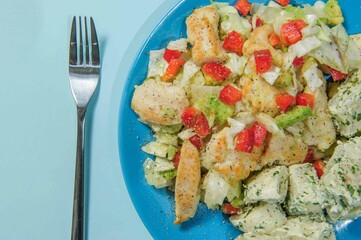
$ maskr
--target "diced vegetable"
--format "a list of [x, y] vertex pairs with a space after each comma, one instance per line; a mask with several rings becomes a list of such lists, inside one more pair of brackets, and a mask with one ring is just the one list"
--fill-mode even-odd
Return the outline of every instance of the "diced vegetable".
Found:
[[302, 39], [302, 34], [301, 32], [302, 28], [306, 26], [307, 24], [302, 20], [292, 20], [282, 25], [281, 32], [281, 40], [283, 44], [287, 46], [290, 45], [294, 44]]
[[231, 184], [218, 172], [212, 169], [206, 175], [203, 182], [202, 187], [205, 191], [204, 197], [204, 201], [208, 208], [213, 209], [217, 208], [217, 207], [222, 205], [225, 200], [231, 201], [236, 198], [239, 198], [241, 191], [241, 186], [240, 182], [236, 182]]
[[296, 96], [296, 101], [297, 105], [306, 106], [308, 106], [312, 108], [314, 107], [314, 103], [315, 99], [314, 100], [314, 95], [307, 93], [301, 93]]
[[190, 107], [191, 108], [186, 108], [181, 117], [184, 124], [188, 127], [193, 127], [195, 132], [199, 137], [203, 138], [209, 134], [210, 133], [210, 129], [209, 124], [207, 119], [203, 113], [198, 111], [197, 109]]
[[310, 163], [314, 162], [314, 150], [311, 148], [309, 148], [306, 156], [304, 160], [304, 163]]
[[181, 59], [172, 59], [169, 64], [162, 78], [162, 81], [166, 82], [172, 80], [170, 79], [174, 79], [177, 75], [181, 67], [184, 65], [185, 61]]
[[304, 60], [302, 56], [301, 57], [297, 57], [293, 60], [292, 64], [296, 67], [302, 66], [304, 64]]
[[242, 36], [238, 33], [235, 31], [233, 31], [229, 33], [225, 39], [222, 46], [226, 51], [238, 54], [242, 54], [243, 40]]
[[256, 67], [256, 69], [257, 73], [261, 74], [266, 72], [271, 69], [272, 65], [272, 56], [270, 50], [266, 49], [264, 50], [262, 50], [254, 51], [254, 56]]
[[180, 159], [180, 153], [182, 152], [178, 151], [175, 155], [173, 159], [172, 160], [175, 167], [176, 168], [178, 168], [179, 163]]
[[199, 150], [203, 149], [202, 148], [202, 143], [201, 138], [197, 135], [195, 135], [191, 137], [188, 140]]
[[277, 46], [281, 41], [277, 34], [275, 33], [271, 33], [269, 37], [268, 38], [268, 39], [270, 43], [273, 47]]
[[[291, 87], [293, 84], [293, 77], [294, 75], [292, 71], [283, 71], [285, 72], [281, 72], [281, 73], [277, 79], [275, 81], [273, 85], [274, 86], [278, 88], [284, 88]], [[287, 89], [286, 92], [288, 92]]]
[[287, 6], [289, 4], [290, 0], [276, 0], [276, 2], [280, 4], [282, 6]]
[[222, 210], [225, 214], [234, 215], [232, 214], [237, 214], [240, 210], [240, 208], [236, 208], [231, 205], [230, 203], [225, 203], [224, 205], [223, 203]]
[[321, 176], [322, 176], [324, 172], [324, 168], [326, 164], [324, 161], [320, 160], [316, 160], [314, 164], [314, 167], [316, 171], [319, 178], [321, 178]]
[[347, 74], [341, 72], [334, 69], [330, 67], [328, 67], [329, 70], [331, 74], [332, 78], [334, 81], [338, 81], [346, 78], [347, 76]]
[[209, 62], [211, 63], [206, 63], [202, 68], [202, 72], [206, 75], [210, 77], [216, 82], [220, 82], [224, 81], [227, 77], [229, 77], [232, 72], [225, 66], [223, 64], [216, 62]]
[[247, 18], [242, 18], [244, 17], [240, 16], [239, 12], [235, 7], [231, 6], [230, 6], [226, 3], [219, 3], [215, 2], [211, 5], [217, 6], [216, 7], [220, 15], [220, 22], [219, 26], [220, 38], [222, 39], [232, 31], [234, 30], [243, 36], [248, 37], [252, 29], [252, 25], [249, 22]]
[[154, 167], [155, 167], [156, 162], [152, 160], [148, 158], [147, 158], [143, 165], [143, 168], [145, 175], [146, 180], [148, 184], [153, 186], [157, 188], [163, 188], [169, 186], [173, 184], [173, 182], [172, 178], [167, 178], [164, 176], [159, 172], [155, 171]]
[[298, 106], [293, 109], [276, 117], [275, 119], [276, 123], [279, 128], [286, 128], [304, 120], [310, 116], [312, 115], [312, 110], [310, 107], [306, 106]]
[[256, 27], [259, 27], [263, 25], [263, 21], [258, 17], [256, 19]]
[[166, 48], [163, 57], [169, 64], [172, 59], [179, 59], [181, 57], [182, 53], [182, 52], [177, 50], [173, 50]]
[[248, 128], [240, 132], [236, 137], [235, 149], [238, 151], [251, 153], [253, 151], [254, 143], [254, 132], [252, 128]]
[[195, 118], [196, 114], [197, 116], [198, 110], [192, 107], [190, 107], [185, 109], [181, 117], [183, 122], [185, 126], [190, 127], [192, 127], [194, 123]]
[[252, 126], [252, 127], [254, 134], [254, 145], [258, 147], [260, 147], [263, 143], [267, 135], [268, 131], [266, 127], [261, 123], [259, 122], [255, 122]]
[[238, 0], [235, 5], [234, 7], [244, 16], [246, 16], [248, 14], [252, 7], [252, 4], [247, 1], [249, 0]]
[[296, 102], [296, 98], [294, 96], [287, 94], [283, 94], [281, 95], [277, 95], [275, 100], [277, 104], [281, 109], [285, 113], [288, 108], [288, 107], [292, 105]]
[[237, 102], [241, 100], [242, 96], [242, 92], [238, 89], [229, 84], [228, 84], [220, 91], [219, 100], [228, 105], [233, 105]]
[[203, 113], [199, 113], [195, 118], [194, 122], [193, 127], [196, 133], [202, 138], [206, 137], [211, 131], [210, 127], [209, 126], [208, 121], [204, 114]]
[[217, 95], [210, 95], [208, 98], [204, 108], [207, 116], [213, 116], [216, 123], [221, 124], [221, 125], [225, 123], [230, 116], [231, 118], [234, 112], [234, 107], [226, 104], [221, 101]]
[[329, 18], [327, 19], [328, 21], [327, 23], [331, 25], [336, 25], [345, 21], [344, 20], [341, 10], [337, 0], [328, 0], [324, 9], [324, 12], [328, 14]]

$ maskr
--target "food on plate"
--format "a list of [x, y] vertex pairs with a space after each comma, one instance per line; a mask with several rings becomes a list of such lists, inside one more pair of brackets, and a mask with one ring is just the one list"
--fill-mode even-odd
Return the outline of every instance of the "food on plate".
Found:
[[131, 107], [139, 115], [139, 119], [153, 130], [155, 140], [141, 147], [144, 152], [155, 157], [145, 159], [143, 166], [147, 183], [157, 188], [167, 187], [175, 197], [175, 224], [180, 224], [194, 217], [200, 203], [213, 210], [217, 209], [232, 216], [228, 219], [237, 228], [244, 232], [238, 239], [336, 239], [331, 224], [341, 220], [354, 219], [361, 216], [361, 94], [361, 46], [360, 35], [348, 35], [342, 24], [344, 20], [338, 0], [317, 1], [312, 5], [293, 6], [286, 0], [271, 1], [266, 5], [239, 0], [233, 5], [223, 2], [213, 2], [209, 5], [195, 9], [185, 20], [187, 37], [170, 41], [165, 48], [150, 51], [147, 77], [141, 85], [135, 87]]

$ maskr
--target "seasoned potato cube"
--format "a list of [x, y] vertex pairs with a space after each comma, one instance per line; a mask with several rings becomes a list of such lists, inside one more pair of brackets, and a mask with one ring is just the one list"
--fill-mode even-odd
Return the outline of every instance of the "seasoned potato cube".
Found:
[[247, 203], [253, 203], [261, 201], [272, 203], [282, 203], [286, 197], [288, 185], [288, 171], [287, 167], [283, 166], [276, 166], [271, 168], [265, 169], [260, 172], [256, 175], [252, 177], [246, 182], [245, 187], [245, 196], [244, 201]]
[[321, 186], [316, 172], [312, 164], [308, 163], [293, 165], [289, 167], [289, 187], [288, 192], [289, 194], [288, 199], [286, 202], [286, 206], [287, 210], [290, 215], [294, 215], [314, 213], [320, 213], [325, 206], [326, 200], [326, 195]]
[[240, 214], [231, 216], [229, 220], [235, 226], [244, 232], [248, 232], [265, 233], [269, 232], [278, 227], [283, 225], [287, 219], [284, 212], [278, 204], [260, 203], [259, 205], [254, 207], [250, 207]]

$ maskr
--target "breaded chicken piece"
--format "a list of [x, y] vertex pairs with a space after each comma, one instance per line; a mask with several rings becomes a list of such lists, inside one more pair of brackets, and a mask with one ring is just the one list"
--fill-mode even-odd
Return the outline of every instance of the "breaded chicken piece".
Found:
[[147, 122], [154, 123], [162, 125], [172, 125], [181, 123], [181, 115], [184, 111], [185, 108], [189, 106], [189, 102], [187, 98], [186, 94], [183, 88], [179, 86], [173, 86], [172, 84], [159, 81], [159, 80], [150, 79], [145, 81], [142, 85], [136, 86], [131, 105], [132, 109], [140, 116], [140, 120], [147, 123]]
[[274, 49], [270, 44], [268, 39], [270, 34], [274, 32], [273, 26], [271, 25], [266, 24], [262, 26], [257, 28], [252, 32], [251, 32], [250, 36], [245, 42], [243, 46], [243, 54], [244, 56], [249, 57], [253, 55], [254, 51], [269, 49], [271, 53], [274, 63], [278, 66], [282, 66], [283, 62], [283, 55], [282, 51]]
[[279, 113], [279, 108], [275, 101], [277, 95], [283, 93], [279, 89], [271, 85], [257, 75], [253, 75], [252, 78], [245, 77], [241, 78], [240, 82], [239, 82], [242, 88], [243, 95], [251, 104], [252, 108], [254, 112], [263, 112], [267, 113], [272, 116], [274, 116]]
[[181, 150], [179, 163], [178, 167], [175, 188], [176, 219], [173, 224], [179, 224], [193, 217], [195, 213], [200, 199], [199, 188], [201, 176], [201, 166], [199, 154], [197, 148], [188, 140], [183, 143]]
[[308, 146], [300, 140], [296, 139], [291, 135], [286, 132], [284, 136], [277, 135], [275, 134], [271, 136], [268, 140], [265, 151], [262, 157], [262, 166], [269, 165], [277, 164], [289, 166], [295, 164], [303, 162], [307, 154], [308, 150]]
[[187, 31], [188, 41], [193, 45], [192, 52], [192, 56], [194, 61], [198, 66], [204, 63], [218, 60], [217, 58], [220, 51], [220, 44], [218, 36], [218, 30], [219, 14], [213, 6], [207, 6], [195, 10], [186, 20]]
[[218, 172], [222, 174], [226, 179], [233, 181], [238, 181], [244, 179], [248, 177], [251, 171], [258, 169], [260, 165], [261, 158], [264, 148], [263, 146], [254, 148], [252, 153], [241, 152], [227, 148], [227, 133], [229, 130], [228, 126], [218, 133], [213, 135], [211, 140], [207, 145], [203, 165], [207, 165], [206, 168], [214, 164], [214, 169]]

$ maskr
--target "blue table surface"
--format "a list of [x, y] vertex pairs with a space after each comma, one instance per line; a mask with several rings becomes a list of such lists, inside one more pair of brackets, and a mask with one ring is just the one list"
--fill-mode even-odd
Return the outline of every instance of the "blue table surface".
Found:
[[92, 111], [88, 113], [87, 132], [89, 141], [87, 155], [86, 179], [87, 190], [87, 239], [152, 239], [136, 213], [127, 192], [122, 175], [117, 145], [118, 108], [124, 81], [132, 60], [129, 56], [134, 56], [141, 43], [157, 21], [177, 0], [142, 0], [136, 1], [114, 0], [95, 1], [75, 0], [52, 1], [44, 0], [1, 0], [0, 15], [0, 186], [0, 239], [14, 240], [19, 239], [62, 239], [70, 239], [76, 142], [76, 109], [70, 90], [68, 80], [68, 42], [72, 15], [92, 16], [95, 22], [101, 47], [102, 63], [102, 74], [100, 88], [90, 106]]

